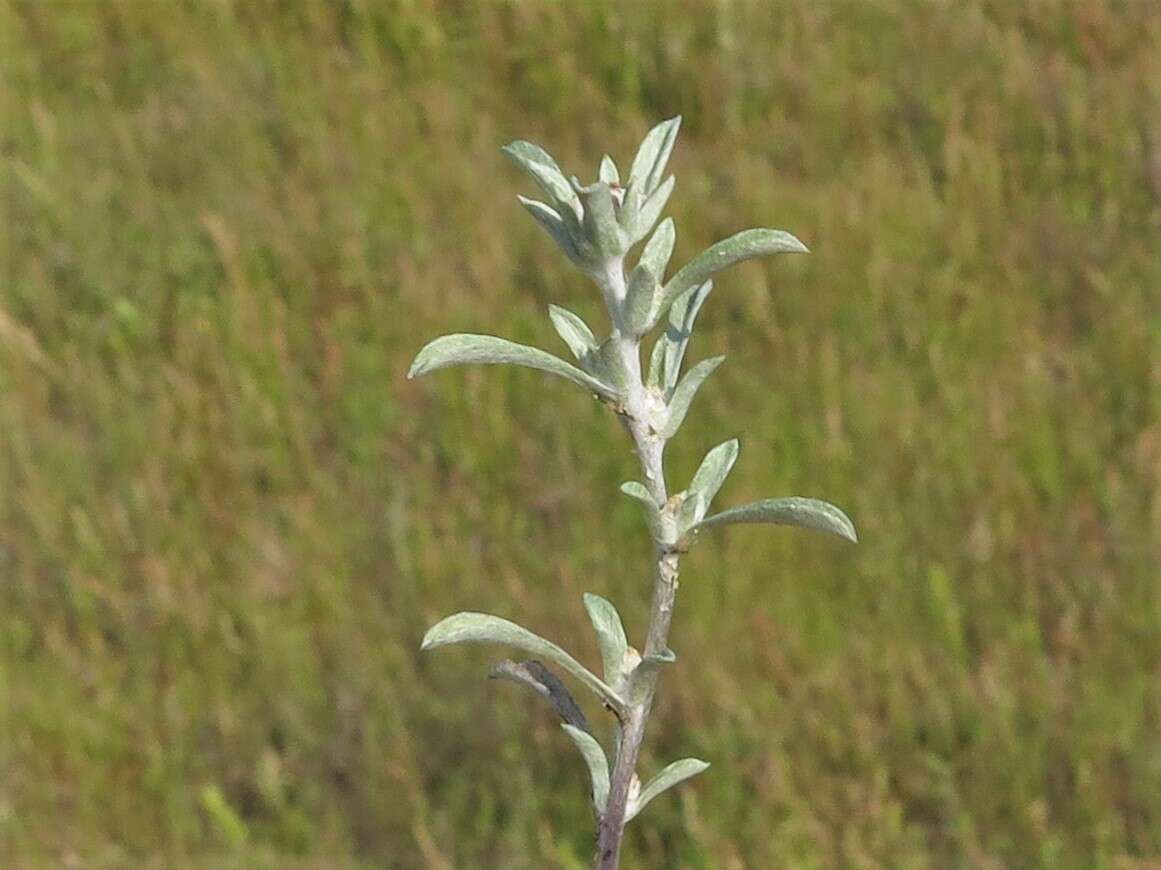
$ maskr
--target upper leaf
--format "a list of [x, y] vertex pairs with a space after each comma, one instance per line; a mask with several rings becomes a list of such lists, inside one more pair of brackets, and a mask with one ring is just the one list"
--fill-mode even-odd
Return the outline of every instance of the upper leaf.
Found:
[[687, 413], [694, 396], [704, 381], [724, 360], [724, 355], [702, 361], [692, 368], [677, 386], [668, 405], [668, 416], [659, 433], [665, 438], [670, 438], [677, 432]]
[[444, 619], [428, 630], [422, 641], [421, 651], [457, 643], [495, 643], [518, 647], [534, 655], [550, 659], [572, 675], [620, 714], [625, 710], [625, 702], [614, 690], [557, 645], [508, 620], [493, 615], [475, 612], [460, 612]]
[[581, 213], [579, 199], [563, 172], [550, 155], [541, 148], [533, 143], [522, 140], [517, 140], [503, 147], [503, 151], [519, 166], [528, 172], [546, 194], [553, 199], [558, 208], [568, 206], [579, 219]]
[[672, 193], [675, 186], [675, 177], [671, 175], [638, 207], [625, 214], [623, 220], [626, 226], [629, 248], [651, 232]]
[[629, 645], [621, 620], [613, 604], [604, 598], [590, 593], [585, 593], [583, 597], [585, 606], [597, 635], [603, 665], [605, 680], [611, 685], [616, 685], [621, 679], [623, 666]]
[[675, 274], [662, 290], [658, 302], [658, 315], [664, 312], [670, 304], [689, 289], [702, 282], [718, 271], [745, 260], [776, 253], [805, 253], [809, 251], [804, 244], [788, 232], [769, 229], [750, 229], [736, 234], [711, 246]]
[[636, 481], [627, 481], [621, 485], [620, 491], [639, 502], [645, 510], [647, 524], [654, 540], [659, 543], [664, 539], [659, 506], [655, 500], [644, 485]]
[[569, 228], [557, 210], [544, 203], [521, 196], [517, 196], [518, 200], [540, 225], [547, 230], [559, 247], [573, 263], [581, 268], [585, 268], [587, 261], [585, 254], [572, 234]]
[[640, 335], [648, 330], [650, 315], [659, 286], [658, 276], [646, 262], [639, 262], [630, 274], [624, 303], [623, 328], [633, 335]]
[[631, 802], [626, 815], [626, 822], [639, 814], [650, 801], [666, 790], [704, 771], [710, 766], [708, 762], [692, 758], [687, 758], [671, 763], [651, 779], [640, 791], [636, 799]]
[[579, 360], [597, 349], [599, 344], [591, 330], [579, 316], [559, 306], [549, 304], [549, 315], [554, 328], [563, 341], [567, 344], [574, 356]]
[[724, 482], [737, 459], [740, 447], [736, 438], [721, 444], [709, 451], [694, 476], [689, 489], [702, 494], [708, 507]]
[[639, 147], [631, 166], [628, 184], [629, 189], [646, 197], [654, 191], [660, 182], [673, 149], [681, 122], [681, 116], [677, 116], [660, 123], [649, 131]]
[[622, 394], [616, 387], [599, 379], [544, 351], [493, 336], [473, 334], [454, 334], [437, 338], [422, 348], [413, 362], [408, 374], [409, 379], [446, 367], [471, 364], [510, 364], [537, 369], [565, 378], [609, 400], [618, 400]]
[[622, 256], [627, 248], [619, 221], [610, 185], [602, 180], [592, 185], [581, 188], [578, 192], [583, 204], [582, 226], [586, 237], [602, 258], [607, 259]]
[[768, 523], [808, 528], [831, 533], [857, 544], [858, 538], [853, 523], [841, 509], [825, 501], [799, 497], [768, 499], [742, 506], [731, 508], [706, 518], [696, 526], [696, 531], [721, 525], [755, 523]]
[[602, 157], [599, 169], [598, 178], [611, 186], [620, 184], [619, 172], [616, 165], [611, 156], [607, 154]]
[[652, 352], [649, 376], [649, 384], [661, 390], [666, 398], [670, 397], [677, 383], [683, 361], [698, 313], [713, 288], [713, 280], [708, 280], [678, 297], [670, 307], [666, 330], [658, 339]]

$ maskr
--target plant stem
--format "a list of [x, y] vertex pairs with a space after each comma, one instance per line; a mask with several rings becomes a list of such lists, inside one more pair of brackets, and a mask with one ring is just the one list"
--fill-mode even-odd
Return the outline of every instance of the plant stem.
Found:
[[[600, 819], [598, 834], [597, 870], [617, 870], [630, 792], [655, 692], [658, 673], [654, 669], [647, 678], [645, 689], [631, 705], [621, 725], [622, 732], [605, 809]], [[664, 439], [646, 423], [644, 387], [634, 383], [627, 405], [626, 425], [633, 436], [645, 479], [645, 485], [660, 507], [665, 505], [668, 498], [663, 466]], [[678, 553], [658, 542], [655, 548], [654, 590], [644, 651], [644, 657], [658, 654], [666, 649], [678, 579]], [[628, 368], [635, 373], [634, 381], [639, 381], [639, 341], [626, 337], [621, 344]]]

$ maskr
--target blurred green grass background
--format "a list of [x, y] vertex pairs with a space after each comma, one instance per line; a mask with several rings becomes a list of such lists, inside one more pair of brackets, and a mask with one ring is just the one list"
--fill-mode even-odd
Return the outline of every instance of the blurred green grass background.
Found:
[[459, 370], [409, 384], [402, 376], [419, 345], [445, 331], [489, 331], [563, 352], [544, 314], [557, 301], [602, 324], [597, 297], [514, 201], [526, 185], [498, 151], [511, 138], [536, 140], [586, 180], [605, 149], [625, 164], [647, 126], [678, 111], [686, 117], [675, 158], [678, 264], [722, 236], [753, 225], [789, 228], [812, 246], [812, 256], [747, 264], [721, 276], [690, 353], [729, 353], [670, 450], [670, 478], [681, 485], [710, 446], [737, 434], [744, 450], [721, 503], [789, 493], [825, 497], [847, 508], [863, 535], [858, 548], [793, 530], [739, 529], [708, 538], [686, 558], [673, 642], [680, 663], [665, 679], [647, 743], [646, 770], [686, 754], [712, 760], [708, 773], [657, 802], [630, 830], [626, 867], [1147, 868], [1161, 861], [1161, 16], [1146, 2], [584, 2], [3, 0], [4, 283], [0, 300], [0, 863], [13, 867], [587, 867], [593, 847], [583, 766], [549, 714], [514, 688], [481, 680], [496, 651], [465, 648], [419, 657], [424, 628], [455, 609], [486, 609], [515, 619], [596, 660], [580, 593], [608, 595], [640, 637], [648, 603], [648, 549], [637, 511], [615, 488], [637, 471], [625, 437], [605, 410], [571, 386], [524, 370]]

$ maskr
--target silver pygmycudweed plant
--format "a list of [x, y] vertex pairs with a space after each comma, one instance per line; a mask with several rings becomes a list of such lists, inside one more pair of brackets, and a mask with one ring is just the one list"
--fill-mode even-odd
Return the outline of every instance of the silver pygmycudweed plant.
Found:
[[[717, 356], [694, 365], [681, 377], [682, 364], [699, 310], [712, 289], [711, 275], [733, 264], [766, 254], [807, 252], [807, 248], [789, 232], [769, 229], [748, 229], [715, 244], [664, 280], [676, 237], [671, 217], [657, 223], [676, 182], [664, 173], [682, 120], [678, 116], [656, 126], [644, 137], [624, 183], [613, 160], [604, 155], [594, 184], [567, 178], [550, 155], [532, 143], [516, 140], [503, 151], [535, 180], [548, 202], [518, 198], [574, 265], [594, 280], [601, 292], [611, 320], [611, 335], [600, 341], [578, 315], [555, 305], [548, 308], [552, 325], [577, 361], [576, 366], [544, 351], [488, 335], [458, 334], [441, 337], [424, 346], [410, 368], [409, 378], [454, 365], [507, 363], [547, 371], [583, 387], [612, 409], [634, 440], [644, 480], [623, 483], [621, 491], [641, 504], [654, 545], [653, 600], [644, 644], [640, 651], [630, 645], [616, 608], [604, 598], [586, 593], [583, 601], [597, 635], [603, 677], [596, 674], [559, 646], [504, 618], [467, 611], [445, 618], [426, 633], [421, 649], [469, 642], [498, 644], [520, 649], [538, 659], [500, 662], [491, 673], [526, 686], [549, 701], [588, 767], [597, 826], [597, 869], [617, 868], [624, 826], [661, 792], [707, 769], [708, 763], [691, 757], [673, 762], [642, 784], [635, 770], [660, 671], [676, 659], [667, 642], [678, 581], [678, 560], [703, 530], [736, 523], [772, 523], [824, 530], [855, 543], [854, 525], [840, 509], [826, 502], [807, 498], [773, 498], [709, 514], [712, 501], [738, 457], [740, 443], [734, 438], [709, 451], [686, 489], [670, 495], [663, 470], [664, 445], [678, 431], [700, 386], [725, 358]], [[562, 681], [539, 658], [554, 665], [596, 695], [615, 719], [612, 747], [603, 747]], [[640, 343], [664, 320], [663, 329], [653, 345], [648, 370], [642, 374]], [[648, 238], [634, 266], [627, 271], [625, 259], [631, 248]]]

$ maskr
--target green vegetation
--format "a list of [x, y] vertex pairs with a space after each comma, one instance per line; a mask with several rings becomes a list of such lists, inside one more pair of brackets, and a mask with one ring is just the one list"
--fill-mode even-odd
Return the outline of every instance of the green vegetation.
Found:
[[0, 0], [4, 234], [0, 332], [0, 864], [15, 866], [585, 868], [594, 849], [583, 765], [548, 711], [526, 704], [517, 686], [475, 679], [495, 657], [486, 649], [420, 658], [423, 629], [453, 609], [493, 609], [599, 662], [579, 601], [586, 589], [613, 599], [635, 635], [647, 615], [649, 552], [636, 506], [616, 491], [636, 464], [610, 415], [570, 385], [532, 371], [467, 369], [409, 384], [406, 366], [430, 335], [484, 331], [552, 348], [546, 305], [561, 301], [596, 325], [601, 304], [510, 195], [522, 183], [498, 149], [516, 136], [547, 144], [565, 166], [585, 166], [607, 146], [623, 162], [652, 123], [679, 112], [686, 119], [674, 158], [678, 262], [745, 225], [792, 227], [813, 254], [744, 264], [720, 276], [690, 357], [731, 356], [670, 448], [673, 477], [686, 480], [708, 447], [737, 434], [746, 445], [722, 503], [800, 492], [844, 505], [863, 539], [850, 549], [801, 532], [739, 528], [709, 535], [686, 559], [671, 645], [690, 667], [661, 689], [643, 762], [651, 768], [682, 754], [714, 759], [711, 770], [649, 807], [649, 824], [629, 829], [625, 867], [1145, 867], [1161, 855], [1161, 18], [1149, 2], [782, 3], [307, 2]]

